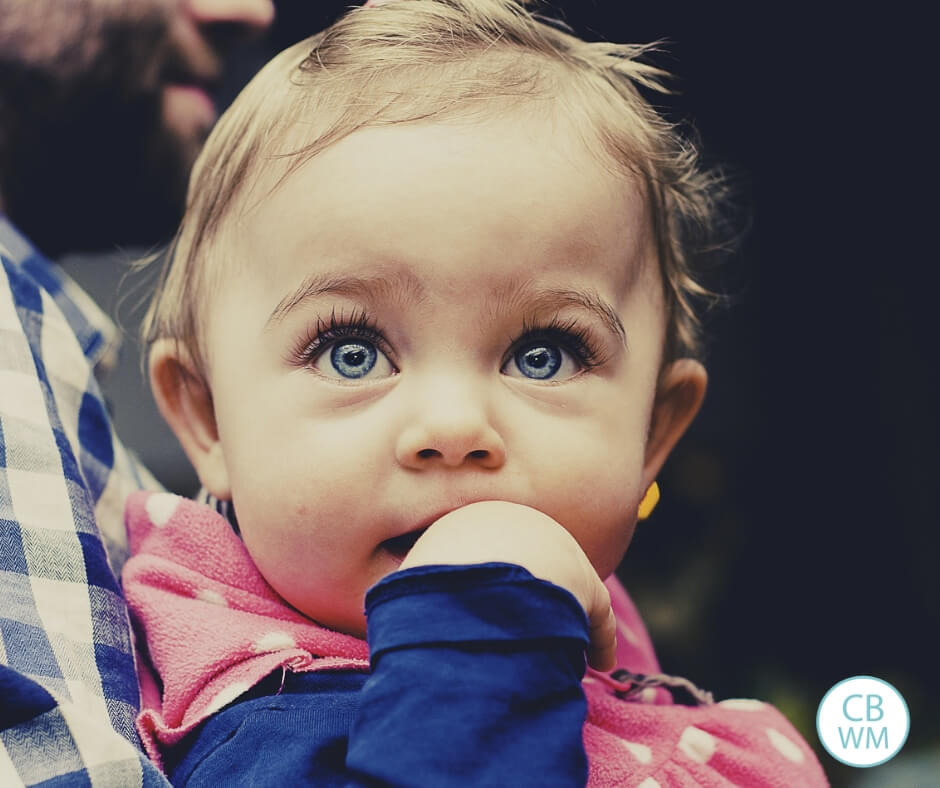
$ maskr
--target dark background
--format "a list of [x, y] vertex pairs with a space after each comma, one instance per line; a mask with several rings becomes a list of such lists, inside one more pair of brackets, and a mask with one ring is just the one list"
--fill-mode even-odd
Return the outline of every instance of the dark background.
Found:
[[[732, 177], [748, 228], [739, 252], [712, 280], [730, 299], [709, 319], [709, 393], [702, 413], [661, 474], [662, 501], [651, 519], [641, 524], [620, 573], [648, 622], [665, 671], [684, 675], [721, 697], [761, 697], [781, 707], [815, 748], [833, 785], [940, 785], [940, 716], [931, 671], [937, 661], [940, 599], [937, 428], [938, 385], [933, 270], [938, 258], [926, 234], [933, 229], [932, 127], [927, 120], [936, 92], [923, 87], [926, 53], [916, 42], [927, 21], [904, 15], [903, 10], [813, 9], [780, 4], [632, 3], [586, 0], [553, 4], [582, 36], [628, 42], [669, 41], [657, 63], [678, 75], [678, 94], [660, 103], [673, 120], [693, 122], [709, 159], [724, 164]], [[829, 686], [859, 673], [893, 682], [909, 704], [912, 720], [908, 744], [892, 762], [866, 771], [844, 767], [820, 748], [815, 729], [816, 707]], [[119, 429], [167, 485], [189, 493], [193, 478], [178, 454], [153, 436], [160, 431], [132, 357], [111, 390]], [[330, 23], [346, 3], [279, 0], [278, 20], [267, 44], [246, 51], [229, 76], [223, 101], [273, 52]], [[93, 267], [83, 262], [70, 267], [106, 305], [113, 305], [113, 283], [95, 284]]]

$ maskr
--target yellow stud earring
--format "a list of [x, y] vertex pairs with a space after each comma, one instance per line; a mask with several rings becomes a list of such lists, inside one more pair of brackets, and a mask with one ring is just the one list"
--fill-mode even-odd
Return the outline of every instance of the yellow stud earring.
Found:
[[638, 520], [644, 520], [648, 518], [659, 501], [660, 495], [658, 484], [654, 481], [647, 490], [639, 505], [637, 516]]

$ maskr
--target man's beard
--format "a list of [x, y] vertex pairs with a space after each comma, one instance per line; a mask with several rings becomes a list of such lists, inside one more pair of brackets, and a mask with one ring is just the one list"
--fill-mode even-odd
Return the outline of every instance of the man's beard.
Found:
[[150, 247], [170, 239], [182, 213], [189, 171], [202, 140], [183, 139], [166, 127], [162, 105], [164, 84], [187, 74], [187, 59], [171, 39], [167, 21], [162, 14], [154, 13], [143, 19], [107, 21], [99, 28], [100, 43], [94, 57], [69, 73], [67, 64], [0, 64], [6, 84], [0, 94], [0, 110], [7, 116], [0, 120], [0, 190], [4, 211], [43, 252], [54, 257], [70, 251], [99, 251], [119, 246]]
[[169, 240], [181, 215], [191, 160], [184, 156], [183, 146], [163, 128], [159, 98], [152, 101], [142, 100], [109, 115], [109, 107], [84, 105], [88, 115], [52, 120], [44, 129], [34, 129], [28, 145], [19, 144], [11, 160], [4, 164], [2, 192], [6, 211], [16, 223], [45, 253], [55, 257], [67, 251], [96, 251], [119, 245], [150, 245]]

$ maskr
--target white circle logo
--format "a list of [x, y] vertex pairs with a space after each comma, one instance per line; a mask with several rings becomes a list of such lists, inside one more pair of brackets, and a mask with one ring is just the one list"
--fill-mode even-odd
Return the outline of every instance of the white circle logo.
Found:
[[833, 757], [843, 763], [857, 767], [872, 767], [886, 762], [899, 752], [908, 737], [910, 722], [909, 710], [901, 694], [890, 684], [880, 679], [868, 676], [856, 676], [844, 680], [833, 686], [822, 699], [817, 712], [817, 730], [821, 743]]

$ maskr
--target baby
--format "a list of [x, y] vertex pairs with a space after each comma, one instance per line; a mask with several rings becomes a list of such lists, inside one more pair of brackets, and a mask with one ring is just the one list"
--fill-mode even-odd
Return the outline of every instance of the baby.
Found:
[[[697, 691], [690, 706], [634, 674], [585, 673], [585, 659], [600, 672], [616, 667], [615, 618], [606, 584], [628, 547], [642, 500], [705, 396], [706, 372], [696, 357], [694, 242], [711, 223], [714, 181], [697, 167], [694, 151], [642, 99], [662, 75], [636, 59], [644, 48], [584, 42], [508, 0], [403, 0], [350, 12], [329, 30], [276, 56], [242, 93], [216, 127], [192, 175], [187, 213], [147, 320], [151, 381], [158, 404], [218, 507], [147, 493], [130, 499], [127, 516], [134, 555], [123, 580], [156, 680], [145, 681], [141, 736], [176, 784], [563, 785], [826, 784], [812, 751], [779, 713], [756, 700], [715, 703]], [[635, 621], [632, 671], [656, 670], [655, 659]]]

